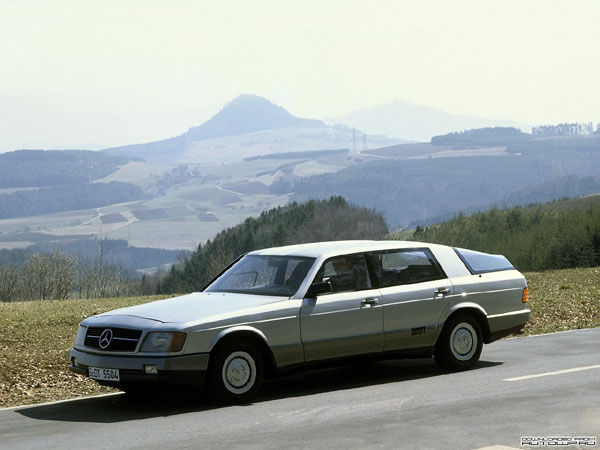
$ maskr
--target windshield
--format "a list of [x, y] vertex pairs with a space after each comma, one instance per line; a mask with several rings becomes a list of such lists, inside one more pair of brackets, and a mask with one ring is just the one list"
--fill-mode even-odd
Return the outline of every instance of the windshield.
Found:
[[210, 285], [204, 292], [230, 292], [263, 295], [284, 296], [288, 297], [293, 295], [298, 289], [314, 262], [315, 258], [287, 256], [246, 255]]

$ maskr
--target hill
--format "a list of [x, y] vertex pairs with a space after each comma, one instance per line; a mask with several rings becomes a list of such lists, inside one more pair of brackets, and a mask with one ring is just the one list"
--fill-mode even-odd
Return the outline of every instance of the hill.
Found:
[[[450, 145], [436, 145], [429, 143], [391, 145], [381, 138], [368, 137], [369, 151], [341, 151], [352, 147], [352, 129], [341, 127], [290, 127], [194, 141], [183, 153], [174, 157], [197, 162], [153, 162], [116, 160], [106, 168], [97, 162], [86, 164], [88, 179], [95, 180], [93, 188], [80, 184], [81, 188], [47, 187], [67, 190], [62, 193], [39, 190], [34, 175], [29, 178], [30, 187], [8, 187], [0, 190], [4, 205], [11, 207], [0, 221], [0, 248], [19, 248], [37, 243], [96, 236], [127, 240], [131, 246], [177, 249], [194, 249], [224, 229], [240, 223], [248, 216], [258, 217], [262, 211], [294, 201], [301, 202], [341, 195], [354, 204], [376, 209], [383, 214], [391, 227], [424, 225], [448, 220], [459, 211], [466, 213], [493, 207], [508, 207], [600, 192], [600, 136], [564, 137], [534, 137], [511, 128], [491, 128], [441, 136]], [[53, 182], [60, 183], [70, 179], [62, 164], [54, 164]], [[111, 185], [111, 181], [135, 183], [136, 189]], [[104, 152], [84, 152], [90, 157], [115, 158]], [[64, 211], [60, 213], [22, 217], [23, 213], [40, 214], [45, 211]], [[32, 167], [50, 171], [51, 163], [34, 165], [32, 160]], [[19, 173], [28, 170], [24, 162]]]
[[[268, 100], [259, 96], [242, 94], [227, 104], [220, 111], [200, 126], [193, 127], [181, 135], [160, 141], [106, 149], [105, 153], [140, 157], [150, 161], [164, 161], [175, 162], [186, 158], [186, 153], [194, 148], [199, 141], [216, 140], [222, 147], [224, 137], [238, 136], [270, 130], [293, 129], [333, 129], [318, 120], [300, 118], [292, 115], [282, 107], [274, 104]], [[290, 142], [288, 150], [305, 150], [297, 138], [295, 142]], [[209, 159], [215, 159], [209, 149], [204, 149], [204, 155]], [[327, 143], [321, 141], [320, 148], [326, 148]], [[237, 142], [238, 146], [244, 143]]]
[[271, 129], [291, 127], [325, 127], [324, 123], [318, 120], [298, 118], [292, 115], [282, 107], [275, 105], [265, 98], [253, 95], [242, 94], [224, 106], [222, 110], [202, 125], [190, 129], [185, 135], [192, 140], [200, 140], [224, 136], [238, 135]]
[[97, 260], [102, 252], [102, 257], [105, 264], [120, 266], [135, 271], [141, 269], [155, 268], [169, 265], [175, 262], [183, 252], [156, 248], [144, 248], [129, 246], [125, 240], [111, 240], [105, 239], [101, 241], [90, 239], [69, 239], [64, 241], [49, 242], [43, 241], [23, 249], [0, 249], [0, 266], [7, 265], [19, 265], [24, 263], [29, 255], [36, 253], [51, 253], [58, 250], [80, 261], [92, 261]]
[[241, 254], [257, 249], [292, 244], [333, 240], [364, 239], [381, 239], [387, 232], [387, 227], [382, 217], [369, 209], [351, 206], [342, 197], [333, 197], [328, 200], [320, 201], [312, 201], [302, 204], [293, 203], [289, 205], [273, 209], [263, 213], [257, 218], [248, 218], [243, 223], [218, 233], [214, 239], [201, 246], [181, 267], [173, 266], [171, 271], [162, 282], [158, 290], [160, 293], [181, 292], [188, 292], [201, 289], [228, 264]]
[[461, 130], [488, 127], [514, 127], [529, 131], [532, 126], [508, 120], [498, 120], [454, 114], [427, 106], [417, 105], [398, 100], [391, 103], [358, 110], [335, 118], [326, 119], [326, 122], [331, 124], [340, 123], [351, 127], [354, 126], [370, 134], [382, 134], [392, 137], [427, 142], [434, 136]]
[[[505, 143], [507, 150], [495, 154], [467, 156], [475, 150], [453, 150], [454, 154], [442, 151], [445, 147], [431, 145], [424, 149], [413, 144], [408, 144], [410, 157], [389, 159], [383, 157], [335, 172], [302, 178], [279, 179], [271, 185], [272, 192], [291, 193], [293, 200], [300, 202], [310, 199], [326, 198], [332, 194], [341, 195], [354, 204], [371, 207], [383, 213], [390, 226], [395, 227], [426, 221], [432, 217], [446, 217], [457, 211], [490, 207], [495, 204], [510, 206], [550, 200], [573, 195], [585, 195], [597, 192], [600, 185], [600, 137], [575, 137], [567, 139], [532, 139], [516, 144]], [[389, 149], [396, 155], [403, 154], [401, 145]], [[518, 147], [521, 151], [509, 151]], [[433, 147], [437, 153], [430, 153]]]
[[121, 166], [128, 162], [128, 158], [92, 151], [70, 150], [45, 151], [41, 150], [21, 150], [0, 154], [0, 189], [32, 187], [53, 187], [87, 183], [105, 177], [114, 172]]
[[143, 199], [142, 188], [133, 184], [121, 182], [95, 183], [93, 182], [115, 173], [121, 167], [129, 162], [129, 158], [89, 151], [69, 150], [59, 151], [22, 150], [0, 154], [0, 219], [33, 216], [92, 208]]
[[532, 139], [532, 134], [524, 133], [519, 129], [512, 127], [485, 127], [487, 128], [472, 129], [459, 132], [454, 132], [439, 136], [435, 136], [431, 138], [431, 144], [436, 145], [447, 146], [460, 149], [471, 148], [499, 146], [507, 146], [516, 143], [521, 143]]
[[526, 207], [518, 207], [507, 209], [493, 209], [468, 215], [460, 215], [449, 221], [439, 224], [415, 229], [412, 239], [425, 242], [431, 242], [473, 249], [491, 253], [503, 253], [520, 271], [558, 269], [580, 267], [600, 266], [600, 194], [578, 199], [560, 201]]

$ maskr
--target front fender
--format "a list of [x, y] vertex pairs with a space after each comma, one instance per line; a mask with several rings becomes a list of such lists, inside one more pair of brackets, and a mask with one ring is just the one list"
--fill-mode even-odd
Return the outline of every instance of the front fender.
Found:
[[239, 332], [249, 332], [253, 333], [259, 337], [268, 345], [268, 340], [264, 333], [260, 330], [254, 327], [247, 325], [240, 325], [234, 326], [224, 329], [214, 336], [210, 342], [209, 349], [209, 353], [221, 339], [228, 335], [232, 333]]

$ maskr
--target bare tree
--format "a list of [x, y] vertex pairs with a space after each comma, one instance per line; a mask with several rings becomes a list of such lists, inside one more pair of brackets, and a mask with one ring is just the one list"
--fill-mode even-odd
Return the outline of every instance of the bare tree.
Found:
[[4, 265], [0, 267], [0, 301], [7, 302], [17, 300], [19, 296], [19, 277], [18, 268], [12, 265]]
[[52, 293], [52, 262], [49, 255], [34, 253], [27, 258], [26, 267], [27, 280], [26, 285], [28, 288], [31, 299], [42, 299], [42, 300], [50, 298]]
[[136, 280], [131, 270], [120, 264], [107, 264], [103, 256], [103, 251], [101, 250], [100, 257], [94, 260], [84, 259], [80, 259], [77, 265], [77, 280], [79, 295], [80, 298], [91, 298], [114, 297], [136, 294], [140, 291], [140, 282]]
[[75, 260], [71, 257], [57, 250], [51, 255], [52, 265], [52, 276], [53, 298], [60, 299], [65, 299], [70, 296], [74, 286], [76, 274], [76, 267]]
[[64, 299], [70, 296], [74, 285], [76, 272], [75, 263], [73, 258], [57, 250], [51, 254], [43, 254], [35, 253], [29, 256], [26, 263], [24, 280], [30, 299]]

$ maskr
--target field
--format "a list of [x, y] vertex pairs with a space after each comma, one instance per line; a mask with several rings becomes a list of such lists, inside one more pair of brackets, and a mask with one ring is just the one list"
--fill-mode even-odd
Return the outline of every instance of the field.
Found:
[[137, 246], [176, 249], [195, 249], [199, 242], [204, 242], [223, 229], [241, 223], [247, 216], [257, 216], [264, 210], [287, 203], [289, 196], [271, 195], [267, 184], [275, 180], [275, 176], [257, 176], [260, 172], [272, 170], [277, 173], [282, 160], [265, 160], [235, 163], [223, 166], [187, 165], [189, 171], [194, 173], [194, 178], [172, 181], [168, 174], [178, 166], [131, 162], [105, 180], [119, 179], [121, 170], [135, 182], [148, 189], [162, 189], [153, 197], [146, 200], [106, 206], [94, 210], [74, 211], [51, 215], [0, 220], [0, 248], [26, 247], [33, 242], [49, 242], [64, 239], [88, 239], [94, 236], [128, 240], [130, 245]]
[[[67, 369], [69, 352], [80, 321], [87, 316], [124, 306], [148, 302], [163, 297], [137, 297], [131, 298], [0, 303], [0, 403], [0, 407], [37, 403], [110, 392], [109, 388], [102, 387], [83, 377], [72, 374]], [[529, 335], [600, 326], [600, 267], [594, 268], [529, 273], [525, 274], [529, 282], [532, 317], [523, 333]]]
[[577, 329], [596, 327], [600, 326], [600, 267], [584, 268], [525, 273], [530, 290], [530, 307], [532, 311], [532, 318], [525, 328], [525, 334], [538, 334]]
[[84, 318], [94, 314], [121, 307], [148, 302], [162, 297], [138, 297], [134, 298], [22, 302], [12, 303], [0, 303], [0, 378], [0, 407], [22, 404], [28, 404], [96, 394], [110, 391], [82, 377], [75, 377], [67, 369], [69, 352], [80, 321]]

